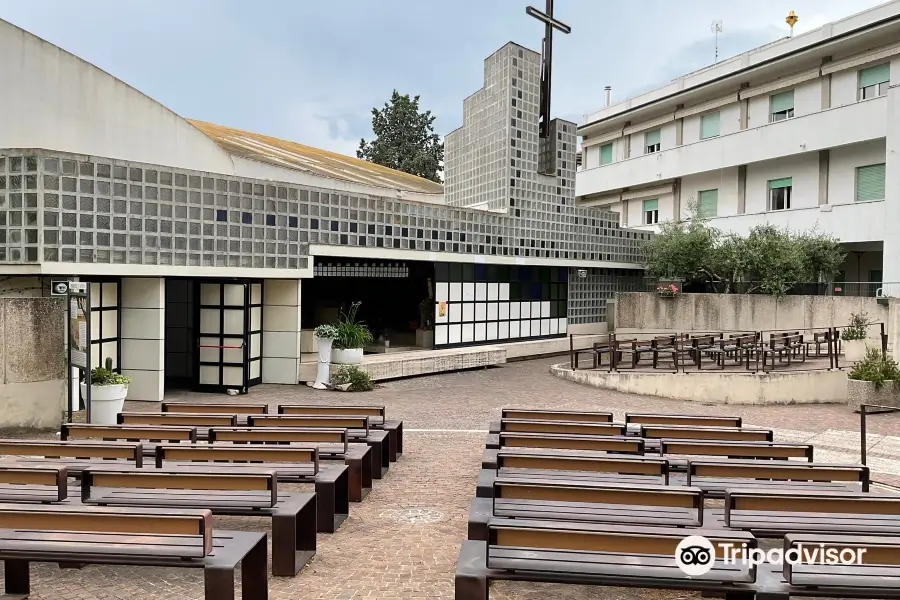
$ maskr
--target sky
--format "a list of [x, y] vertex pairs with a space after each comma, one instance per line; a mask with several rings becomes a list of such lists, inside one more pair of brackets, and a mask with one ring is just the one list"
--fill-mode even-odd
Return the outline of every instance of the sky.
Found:
[[[383, 105], [396, 87], [402, 94], [421, 95], [421, 106], [436, 115], [435, 129], [442, 136], [461, 125], [463, 99], [483, 86], [483, 59], [510, 40], [539, 51], [543, 32], [542, 24], [524, 14], [527, 1], [544, 10], [539, 0], [151, 0], [0, 0], [0, 17], [96, 65], [185, 117], [252, 131], [354, 156], [361, 138], [371, 139], [371, 108]], [[615, 102], [714, 62], [713, 20], [722, 20], [724, 31], [719, 34], [719, 57], [724, 58], [788, 35], [784, 19], [791, 9], [800, 17], [794, 33], [807, 31], [881, 3], [871, 0], [555, 0], [555, 16], [572, 27], [571, 35], [554, 35], [552, 115], [582, 123], [583, 115], [603, 107], [603, 86], [611, 85]]]

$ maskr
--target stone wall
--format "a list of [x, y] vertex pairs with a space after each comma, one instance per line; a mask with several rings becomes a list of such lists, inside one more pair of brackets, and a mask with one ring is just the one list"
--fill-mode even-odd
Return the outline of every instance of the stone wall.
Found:
[[[615, 322], [616, 331], [622, 333], [645, 331], [650, 332], [681, 331], [733, 331], [798, 330], [802, 332], [817, 328], [842, 327], [848, 323], [852, 313], [866, 312], [871, 320], [887, 324], [891, 321], [888, 306], [877, 303], [874, 298], [833, 296], [786, 296], [780, 299], [762, 295], [716, 294], [682, 294], [673, 299], [661, 298], [654, 293], [620, 293], [616, 295]], [[877, 336], [880, 330], [876, 325], [870, 328], [870, 336]]]
[[65, 408], [65, 300], [54, 298], [24, 298], [0, 298], [0, 427], [59, 428]]

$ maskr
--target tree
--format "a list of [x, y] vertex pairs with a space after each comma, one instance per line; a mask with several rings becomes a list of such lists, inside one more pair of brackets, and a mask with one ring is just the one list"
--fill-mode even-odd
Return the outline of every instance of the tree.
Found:
[[434, 133], [433, 125], [435, 118], [430, 111], [420, 112], [418, 95], [411, 99], [409, 95], [400, 95], [398, 91], [394, 90], [390, 100], [381, 110], [372, 108], [372, 128], [376, 138], [368, 142], [362, 138], [357, 153], [358, 158], [441, 183], [440, 172], [444, 154], [444, 146], [438, 135]]

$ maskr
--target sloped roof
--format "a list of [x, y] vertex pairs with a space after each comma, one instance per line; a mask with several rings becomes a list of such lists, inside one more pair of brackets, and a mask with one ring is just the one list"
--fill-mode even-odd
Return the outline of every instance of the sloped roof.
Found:
[[430, 194], [443, 194], [443, 186], [435, 182], [363, 160], [272, 137], [195, 120], [187, 120], [213, 140], [224, 150], [233, 155], [290, 169], [307, 172], [319, 176], [390, 189]]

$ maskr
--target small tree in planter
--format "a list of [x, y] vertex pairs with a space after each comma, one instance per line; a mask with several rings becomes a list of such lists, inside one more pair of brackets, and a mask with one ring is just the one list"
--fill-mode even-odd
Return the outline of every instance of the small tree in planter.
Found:
[[844, 356], [847, 361], [856, 362], [863, 360], [866, 356], [867, 349], [866, 342], [868, 335], [868, 329], [871, 323], [866, 312], [860, 313], [852, 313], [850, 323], [842, 330], [841, 335], [842, 344], [844, 352]]
[[874, 404], [886, 406], [900, 406], [900, 368], [894, 360], [882, 354], [881, 350], [874, 348], [869, 348], [866, 353], [864, 359], [858, 362], [848, 375], [848, 406], [858, 411], [860, 404]]
[[317, 340], [318, 354], [319, 354], [316, 381], [310, 386], [316, 389], [326, 389], [329, 379], [329, 375], [332, 346], [334, 339], [338, 337], [338, 332], [336, 327], [330, 324], [324, 324], [316, 327], [314, 333]]
[[354, 302], [346, 313], [341, 312], [338, 322], [334, 325], [338, 335], [334, 339], [331, 357], [331, 362], [337, 364], [361, 364], [364, 346], [373, 343], [373, 337], [368, 327], [362, 322], [356, 320], [356, 315], [361, 302]]
[[[128, 377], [115, 372], [112, 366], [112, 357], [106, 357], [105, 366], [92, 369], [91, 374], [91, 387], [90, 391], [91, 403], [91, 423], [113, 425], [117, 424], [117, 415], [122, 411], [128, 391], [128, 387], [132, 380]], [[87, 398], [87, 385], [82, 381], [80, 388], [82, 397]]]

